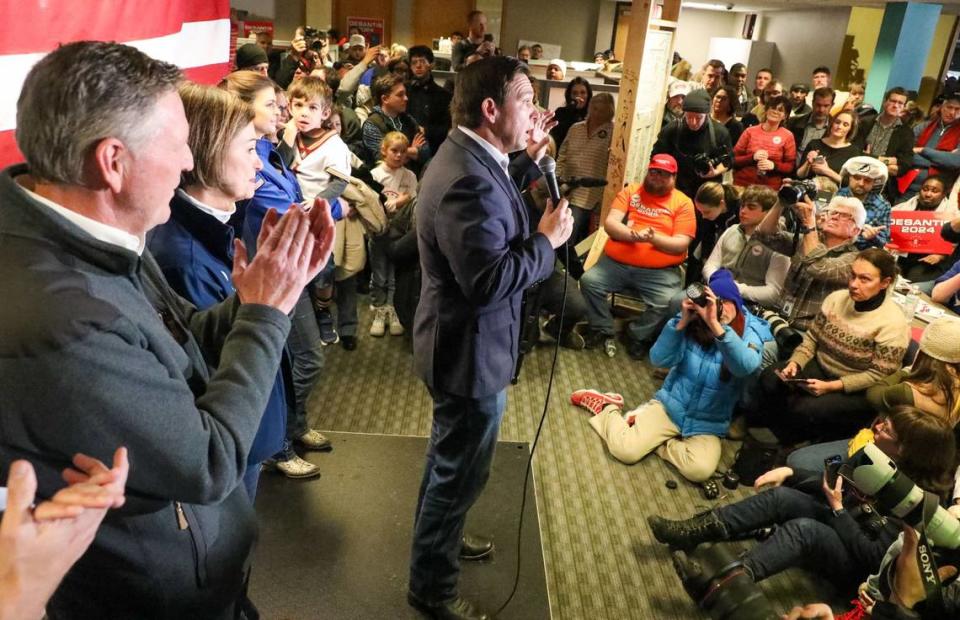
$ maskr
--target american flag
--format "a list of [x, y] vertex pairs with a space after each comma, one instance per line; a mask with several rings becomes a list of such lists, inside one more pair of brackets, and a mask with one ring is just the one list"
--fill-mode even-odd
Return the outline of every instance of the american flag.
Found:
[[215, 83], [230, 71], [230, 0], [0, 0], [0, 98], [0, 167], [23, 160], [15, 142], [16, 106], [22, 84], [31, 67], [41, 58], [60, 44], [80, 40], [116, 41], [132, 45], [152, 57], [176, 64], [183, 69], [188, 79], [203, 83]]

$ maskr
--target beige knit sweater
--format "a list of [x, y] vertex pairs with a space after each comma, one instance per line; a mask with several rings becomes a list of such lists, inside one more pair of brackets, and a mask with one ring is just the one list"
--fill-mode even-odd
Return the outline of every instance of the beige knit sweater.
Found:
[[881, 305], [873, 311], [857, 312], [847, 289], [834, 291], [826, 297], [812, 326], [806, 333], [802, 343], [794, 352], [790, 359], [802, 367], [815, 357], [825, 372], [842, 381], [846, 393], [861, 391], [900, 369], [909, 339], [908, 326], [904, 315], [889, 293]]

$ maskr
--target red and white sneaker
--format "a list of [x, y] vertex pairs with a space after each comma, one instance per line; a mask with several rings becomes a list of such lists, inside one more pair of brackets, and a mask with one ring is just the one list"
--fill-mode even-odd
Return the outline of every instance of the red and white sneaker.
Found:
[[581, 389], [573, 392], [570, 397], [571, 403], [589, 411], [594, 415], [600, 414], [604, 408], [611, 405], [622, 409], [624, 405], [624, 400], [622, 395], [615, 393], [602, 393], [598, 391], [590, 389]]

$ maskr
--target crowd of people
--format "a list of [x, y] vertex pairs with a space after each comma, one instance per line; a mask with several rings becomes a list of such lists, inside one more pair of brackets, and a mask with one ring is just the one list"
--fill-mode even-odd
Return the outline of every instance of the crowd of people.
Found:
[[[892, 212], [921, 210], [940, 213], [942, 239], [955, 244], [960, 221], [952, 191], [960, 169], [957, 144], [959, 93], [945, 91], [926, 120], [917, 124], [903, 112], [914, 94], [896, 86], [885, 93], [880, 111], [863, 103], [864, 84], [852, 84], [848, 93], [833, 90], [827, 67], [814, 68], [811, 85], [793, 84], [788, 95], [770, 69], [757, 70], [754, 93], [746, 92], [746, 67], [709, 60], [697, 76], [680, 75], [669, 82], [663, 121], [643, 183], [626, 186], [616, 197], [601, 225], [608, 237], [599, 260], [579, 281], [587, 306], [585, 344], [616, 356], [618, 347], [609, 295], [628, 295], [641, 299], [644, 310], [625, 325], [622, 337], [629, 355], [661, 368], [666, 380], [651, 400], [631, 410], [611, 384], [576, 390], [570, 403], [590, 412], [590, 423], [616, 460], [634, 464], [652, 451], [715, 498], [722, 437], [745, 439], [752, 428], [768, 428], [781, 445], [769, 463], [787, 462], [756, 479], [757, 495], [683, 520], [649, 517], [654, 538], [676, 550], [768, 532], [742, 559], [741, 571], [755, 582], [793, 566], [827, 573], [840, 591], [856, 596], [857, 586], [879, 570], [901, 527], [871, 507], [870, 499], [844, 488], [845, 481], [825, 483], [825, 459], [850, 459], [867, 443], [875, 444], [910, 478], [955, 515], [960, 515], [960, 481], [955, 437], [960, 383], [960, 318], [945, 316], [927, 326], [918, 344], [893, 289], [904, 278], [952, 311], [958, 310], [960, 255], [911, 252], [891, 244]], [[870, 613], [880, 599], [871, 585], [854, 614]], [[875, 617], [893, 617], [881, 604]]]
[[[257, 617], [245, 587], [256, 524], [252, 507], [261, 471], [273, 469], [290, 478], [316, 478], [322, 472], [295, 450], [329, 450], [331, 441], [307, 424], [307, 404], [323, 374], [325, 346], [354, 351], [366, 338], [405, 337], [434, 403], [434, 430], [417, 509], [408, 601], [432, 618], [486, 618], [457, 592], [458, 561], [488, 557], [493, 543], [463, 532], [464, 516], [483, 488], [518, 351], [522, 291], [537, 283], [542, 334], [570, 349], [598, 349], [613, 358], [620, 347], [610, 295], [636, 296], [644, 307], [621, 331], [626, 353], [661, 370], [664, 382], [651, 400], [631, 410], [612, 385], [571, 394], [615, 459], [632, 464], [655, 452], [694, 484], [714, 484], [724, 438], [742, 439], [751, 427], [770, 428], [790, 458], [756, 482], [774, 489], [682, 521], [650, 518], [656, 540], [683, 549], [776, 526], [742, 561], [754, 581], [826, 556], [838, 585], [855, 587], [878, 569], [900, 530], [889, 522], [862, 521], [864, 498], [822, 481], [823, 459], [874, 443], [920, 486], [954, 509], [960, 377], [960, 322], [946, 317], [930, 324], [916, 344], [893, 290], [904, 276], [938, 302], [960, 311], [960, 254], [918, 254], [890, 246], [891, 211], [938, 212], [946, 242], [960, 242], [960, 214], [951, 195], [960, 165], [960, 93], [946, 92], [920, 124], [904, 112], [915, 93], [891, 87], [878, 111], [863, 102], [864, 84], [836, 92], [825, 66], [787, 92], [770, 69], [758, 69], [751, 90], [748, 67], [709, 59], [695, 77], [680, 58], [665, 92], [664, 119], [643, 179], [620, 190], [601, 219], [603, 188], [563, 186], [569, 202], [548, 202], [535, 162], [551, 152], [560, 178], [605, 178], [616, 104], [580, 76], [567, 81], [563, 105], [554, 112], [540, 108], [525, 60], [539, 58], [536, 44], [504, 57], [487, 33], [484, 13], [473, 10], [452, 55], [457, 81], [439, 85], [431, 48], [372, 45], [362, 36], [298, 30], [289, 50], [275, 50], [265, 35], [237, 50], [237, 69], [215, 86], [186, 83], [177, 69], [124, 45], [84, 42], [64, 45], [30, 70], [18, 104], [17, 140], [27, 162], [0, 176], [0, 252], [12, 276], [0, 280], [0, 323], [9, 327], [0, 367], [13, 406], [5, 408], [0, 453], [11, 487], [0, 537], [0, 575], [27, 586], [0, 591], [0, 617], [51, 617]], [[607, 236], [595, 265], [579, 270], [564, 251], [600, 228]], [[464, 409], [483, 422], [476, 441], [459, 436]], [[42, 386], [66, 381], [75, 387], [67, 402]], [[566, 65], [557, 59], [549, 64], [547, 79], [565, 81]], [[361, 330], [358, 303], [369, 294], [371, 322]], [[38, 565], [34, 549], [58, 551], [54, 566]], [[562, 291], [568, 292], [563, 322], [558, 317]]]

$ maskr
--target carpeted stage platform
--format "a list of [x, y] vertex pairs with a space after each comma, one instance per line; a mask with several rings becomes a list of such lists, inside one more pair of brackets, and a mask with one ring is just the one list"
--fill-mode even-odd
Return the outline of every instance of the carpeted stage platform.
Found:
[[[260, 538], [254, 561], [251, 594], [263, 617], [270, 620], [333, 619], [416, 619], [422, 616], [406, 604], [407, 570], [414, 509], [424, 462], [426, 438], [416, 437], [328, 432], [335, 447], [332, 453], [311, 453], [305, 457], [321, 465], [323, 474], [319, 480], [295, 481], [271, 474], [262, 475], [256, 504], [260, 526]], [[469, 531], [494, 537], [496, 548], [491, 561], [462, 563], [461, 592], [472, 600], [484, 602], [491, 611], [503, 603], [511, 590], [517, 563], [516, 539], [528, 443], [500, 442], [489, 482], [467, 525]], [[528, 486], [523, 530], [520, 584], [515, 598], [499, 617], [505, 619], [539, 620], [550, 616], [533, 479]]]

